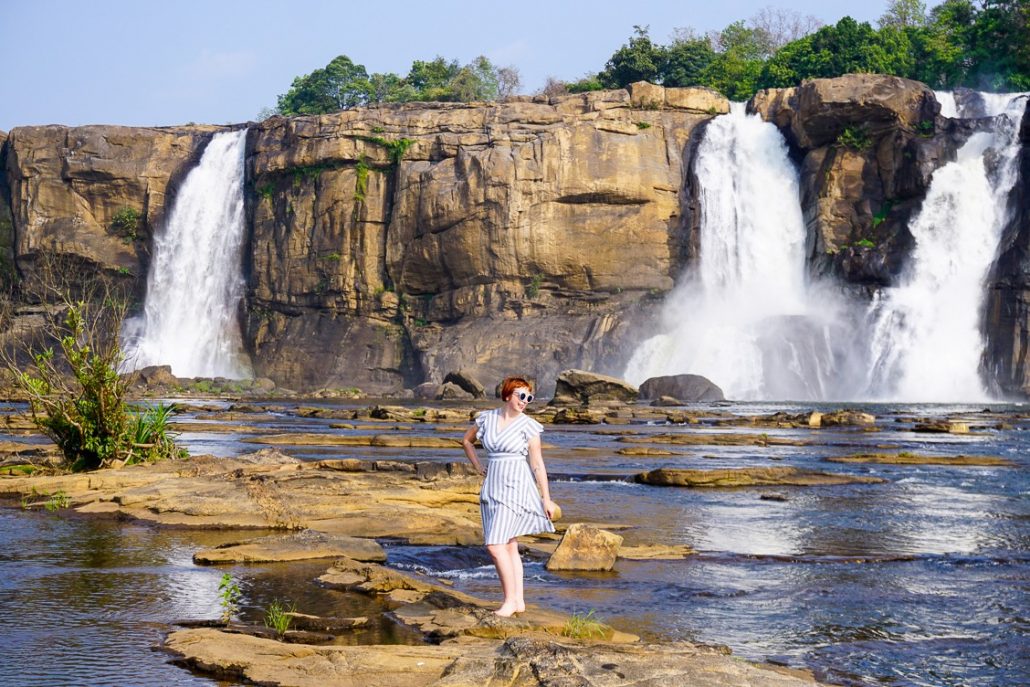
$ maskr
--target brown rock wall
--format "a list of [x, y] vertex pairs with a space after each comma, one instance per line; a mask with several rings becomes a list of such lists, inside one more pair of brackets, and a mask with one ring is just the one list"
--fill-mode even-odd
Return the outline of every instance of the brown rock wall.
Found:
[[[149, 233], [163, 220], [168, 195], [195, 164], [212, 134], [223, 127], [136, 128], [112, 126], [36, 126], [15, 128], [8, 135], [5, 166], [15, 230], [14, 249], [18, 268], [24, 278], [32, 278], [34, 258], [41, 250], [66, 256], [97, 269], [145, 277]], [[141, 220], [135, 237], [118, 231], [113, 227], [115, 215], [126, 210], [137, 212]]]
[[[257, 372], [287, 384], [355, 385], [372, 392], [411, 386], [424, 379], [438, 381], [450, 370], [468, 368], [490, 384], [515, 369], [549, 380], [564, 366], [621, 367], [618, 335], [628, 335], [641, 306], [672, 287], [683, 254], [679, 196], [685, 151], [693, 126], [711, 116], [683, 106], [663, 109], [632, 108], [625, 90], [541, 99], [517, 99], [499, 104], [394, 105], [313, 117], [268, 120], [251, 131], [248, 167], [253, 192], [248, 197], [253, 236], [250, 252], [250, 303], [247, 332]], [[384, 350], [375, 342], [383, 332], [398, 334]], [[400, 156], [390, 149], [404, 138], [411, 142]], [[297, 361], [297, 347], [311, 355]], [[344, 330], [357, 341], [340, 338]]]

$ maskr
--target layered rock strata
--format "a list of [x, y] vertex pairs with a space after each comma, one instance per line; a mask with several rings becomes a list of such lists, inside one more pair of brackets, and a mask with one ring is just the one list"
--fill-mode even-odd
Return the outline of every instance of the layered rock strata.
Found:
[[245, 330], [259, 374], [305, 386], [346, 382], [374, 392], [440, 380], [451, 370], [464, 368], [489, 385], [514, 371], [547, 380], [567, 366], [618, 369], [635, 314], [671, 287], [681, 265], [680, 198], [684, 153], [693, 128], [719, 110], [719, 97], [701, 89], [659, 89], [635, 104], [625, 90], [552, 98], [519, 98], [499, 104], [394, 105], [312, 117], [270, 120], [252, 128], [248, 171], [254, 191], [248, 197], [253, 236], [250, 253], [249, 307]]

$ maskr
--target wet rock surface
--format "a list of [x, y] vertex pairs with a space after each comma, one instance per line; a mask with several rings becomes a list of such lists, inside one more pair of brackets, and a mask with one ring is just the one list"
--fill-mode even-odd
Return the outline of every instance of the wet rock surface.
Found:
[[791, 467], [762, 467], [718, 470], [702, 470], [663, 468], [639, 474], [635, 478], [638, 482], [655, 486], [672, 486], [698, 488], [725, 488], [780, 485], [793, 486], [827, 486], [849, 484], [873, 484], [885, 482], [882, 478], [853, 475], [846, 475], [802, 470]]

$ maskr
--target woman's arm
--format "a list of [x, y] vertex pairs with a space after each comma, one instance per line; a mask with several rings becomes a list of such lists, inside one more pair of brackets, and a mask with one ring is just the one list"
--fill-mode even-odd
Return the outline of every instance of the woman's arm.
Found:
[[528, 443], [530, 468], [535, 479], [542, 498], [543, 506], [545, 512], [548, 518], [552, 519], [556, 510], [556, 505], [550, 498], [547, 474], [542, 456], [541, 443], [539, 435], [530, 438]]
[[475, 449], [474, 442], [478, 429], [477, 425], [472, 425], [466, 432], [463, 438], [462, 445], [466, 456], [474, 466], [477, 472], [481, 475], [485, 475], [485, 470], [479, 461]]

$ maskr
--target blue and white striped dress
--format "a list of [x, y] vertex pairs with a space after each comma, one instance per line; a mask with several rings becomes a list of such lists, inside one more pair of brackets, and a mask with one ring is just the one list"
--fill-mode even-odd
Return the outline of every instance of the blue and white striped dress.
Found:
[[488, 453], [487, 474], [480, 493], [481, 513], [485, 545], [504, 544], [515, 536], [556, 531], [543, 509], [541, 496], [533, 480], [528, 461], [528, 442], [543, 431], [543, 425], [522, 413], [500, 431], [501, 408], [479, 414], [475, 421], [479, 429], [476, 435]]

